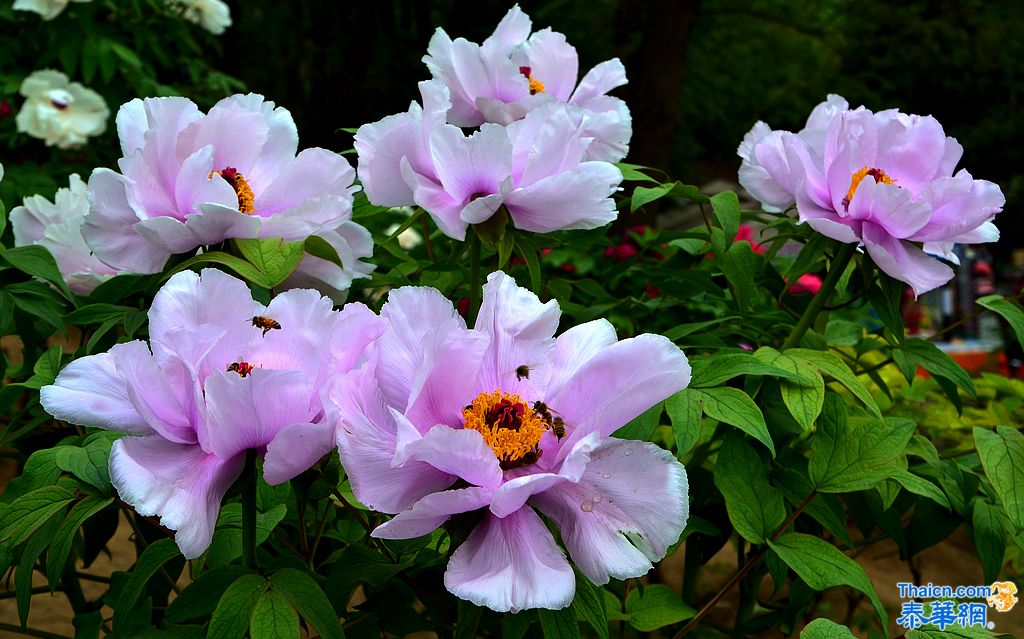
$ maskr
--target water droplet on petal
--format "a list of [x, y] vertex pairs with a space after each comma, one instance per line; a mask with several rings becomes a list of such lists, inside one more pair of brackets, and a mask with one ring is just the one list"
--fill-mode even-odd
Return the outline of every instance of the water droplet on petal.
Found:
[[602, 476], [604, 479], [608, 479], [611, 477], [610, 473], [603, 473]]
[[630, 447], [626, 447], [623, 454], [625, 455], [623, 456], [630, 456], [632, 453], [632, 448]]
[[595, 494], [592, 498], [593, 503], [599, 503], [603, 500], [601, 499], [603, 498], [601, 494]]
[[592, 512], [594, 504], [591, 500], [586, 500], [581, 503], [581, 509], [585, 512]]

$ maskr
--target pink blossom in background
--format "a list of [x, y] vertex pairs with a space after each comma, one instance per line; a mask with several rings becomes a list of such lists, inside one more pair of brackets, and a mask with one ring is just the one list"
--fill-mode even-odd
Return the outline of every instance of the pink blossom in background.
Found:
[[89, 211], [86, 185], [76, 173], [69, 177], [69, 187], [58, 189], [52, 202], [39, 195], [24, 198], [23, 205], [13, 208], [9, 216], [14, 236], [15, 246], [40, 245], [48, 249], [56, 261], [59, 271], [71, 290], [80, 295], [88, 295], [101, 283], [118, 274], [119, 270], [108, 266], [93, 256], [82, 235], [82, 224]]
[[757, 122], [744, 138], [737, 151], [742, 160], [738, 181], [754, 198], [761, 202], [764, 210], [774, 212], [785, 210], [796, 203], [796, 191], [802, 176], [802, 160], [806, 157], [812, 163], [819, 163], [824, 153], [826, 131], [835, 117], [849, 109], [846, 99], [830, 93], [824, 102], [817, 105], [810, 114], [803, 129], [797, 133], [785, 131], [774, 131], [764, 122]]
[[[334, 447], [336, 420], [321, 404], [321, 387], [359, 363], [366, 345], [383, 330], [383, 322], [362, 304], [349, 304], [342, 312], [334, 311], [330, 300], [311, 290], [293, 290], [280, 294], [266, 307], [254, 301], [245, 282], [210, 268], [199, 275], [189, 271], [174, 274], [157, 294], [149, 313], [150, 345], [138, 340], [116, 345], [109, 352], [76, 359], [61, 371], [54, 383], [41, 389], [41, 405], [55, 417], [76, 424], [125, 433], [111, 449], [110, 477], [120, 496], [143, 516], [158, 515], [163, 526], [176, 531], [175, 540], [187, 559], [198, 557], [210, 544], [223, 496], [243, 469], [246, 449], [256, 449], [265, 455], [264, 476], [271, 485], [283, 482], [305, 470]], [[277, 325], [266, 329], [254, 324], [254, 318], [270, 318]]]
[[837, 100], [830, 108], [826, 102], [818, 106], [802, 133], [750, 134], [739, 151], [744, 160], [740, 181], [769, 208], [781, 208], [793, 193], [800, 220], [834, 240], [861, 245], [877, 266], [891, 277], [910, 284], [917, 296], [944, 284], [952, 278], [953, 270], [930, 254], [955, 262], [953, 244], [996, 241], [1000, 235], [992, 220], [1006, 202], [999, 186], [986, 180], [976, 180], [964, 168], [953, 174], [964, 150], [954, 138], [947, 137], [940, 123], [931, 116], [906, 115], [894, 109], [875, 113], [863, 107], [851, 110]]
[[140, 273], [159, 272], [169, 256], [235, 238], [279, 238], [296, 242], [324, 230], [333, 230], [351, 218], [354, 172], [342, 155], [314, 147], [297, 154], [298, 134], [290, 112], [254, 94], [225, 97], [205, 115], [189, 100], [181, 97], [136, 99], [121, 106], [116, 119], [123, 156], [118, 171], [96, 168], [88, 182], [93, 209], [86, 221], [84, 237], [99, 258], [110, 265]]
[[632, 132], [630, 111], [621, 99], [607, 95], [609, 91], [627, 83], [625, 68], [617, 58], [601, 63], [592, 69], [577, 83], [579, 68], [577, 52], [563, 35], [548, 28], [532, 33], [532, 21], [516, 4], [503, 18], [492, 35], [481, 45], [459, 38], [453, 39], [441, 28], [437, 29], [428, 46], [428, 53], [423, 59], [434, 79], [443, 82], [450, 91], [452, 103], [446, 117], [448, 122], [461, 127], [474, 127], [486, 122], [507, 124], [524, 117], [533, 109], [550, 102], [563, 103], [573, 121], [583, 126], [583, 137], [593, 141], [586, 150], [586, 159], [618, 162], [626, 156]]
[[809, 273], [800, 276], [794, 284], [788, 287], [788, 293], [793, 294], [817, 294], [823, 283], [819, 275]]
[[644, 575], [680, 536], [689, 512], [685, 470], [669, 452], [652, 443], [611, 438], [612, 432], [687, 385], [691, 372], [684, 354], [665, 337], [647, 334], [619, 341], [611, 324], [600, 319], [571, 328], [555, 338], [561, 312], [554, 301], [544, 303], [501, 271], [489, 275], [475, 329], [468, 329], [452, 304], [433, 288], [405, 287], [391, 291], [381, 314], [388, 327], [370, 349], [368, 364], [341, 377], [329, 394], [344, 422], [338, 433], [339, 451], [357, 498], [370, 508], [397, 516], [373, 530], [374, 537], [402, 539], [427, 535], [454, 515], [477, 513], [471, 534], [452, 554], [443, 582], [457, 596], [497, 611], [566, 607], [574, 599], [574, 571], [540, 517], [541, 513], [556, 524], [570, 556], [582, 573], [597, 584]]
[[458, 127], [444, 123], [444, 113], [450, 104], [447, 89], [439, 83], [432, 81], [419, 83], [424, 106], [413, 103], [410, 110], [358, 128], [354, 143], [359, 156], [359, 175], [371, 203], [384, 206], [418, 205], [428, 212], [445, 235], [463, 241], [469, 225], [486, 222], [504, 206], [516, 228], [540, 233], [572, 229], [588, 229], [603, 226], [618, 217], [612, 196], [622, 180], [622, 173], [611, 163], [585, 160], [585, 152], [591, 142], [562, 105], [550, 103], [532, 111], [524, 118], [506, 126], [487, 124], [468, 136]]

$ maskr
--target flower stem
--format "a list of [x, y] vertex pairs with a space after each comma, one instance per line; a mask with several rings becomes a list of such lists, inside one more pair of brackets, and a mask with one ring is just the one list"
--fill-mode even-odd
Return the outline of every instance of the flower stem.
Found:
[[856, 251], [856, 245], [851, 243], [842, 245], [833, 259], [821, 288], [812, 298], [806, 309], [797, 324], [781, 346], [781, 351], [796, 346], [815, 320], [831, 296], [838, 282]]
[[246, 460], [243, 472], [242, 515], [242, 536], [243, 558], [244, 565], [251, 570], [256, 570], [256, 507], [257, 485], [257, 472], [256, 465], [257, 453], [256, 449], [247, 449], [246, 454]]
[[481, 247], [481, 240], [477, 234], [474, 232], [470, 234], [470, 255], [471, 265], [470, 276], [469, 307], [466, 318], [467, 324], [472, 325], [475, 320], [479, 307], [479, 300], [481, 292], [480, 273]]

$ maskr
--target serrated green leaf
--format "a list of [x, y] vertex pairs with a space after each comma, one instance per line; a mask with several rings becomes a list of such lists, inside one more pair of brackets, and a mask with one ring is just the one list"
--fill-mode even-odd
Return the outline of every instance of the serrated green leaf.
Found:
[[210, 621], [208, 632], [208, 637], [220, 639], [243, 639], [249, 629], [251, 615], [257, 602], [270, 586], [269, 580], [253, 573], [241, 576], [226, 589], [217, 604]]
[[914, 423], [906, 419], [890, 418], [885, 420], [869, 419], [848, 419], [845, 406], [839, 397], [830, 393], [827, 398], [817, 432], [812, 442], [808, 477], [819, 491], [832, 493], [856, 491], [873, 487], [891, 476], [898, 470], [895, 461], [903, 451], [915, 428]]
[[774, 457], [776, 453], [775, 447], [760, 409], [748, 395], [741, 390], [735, 388], [724, 387], [708, 388], [694, 391], [702, 401], [703, 412], [713, 419], [732, 425], [752, 436], [766, 446]]
[[270, 579], [272, 589], [286, 599], [291, 605], [323, 639], [343, 639], [344, 635], [339, 619], [321, 587], [308, 575], [292, 568], [285, 568], [273, 574]]
[[752, 543], [762, 544], [785, 521], [786, 511], [782, 494], [769, 483], [764, 462], [754, 449], [737, 433], [733, 432], [726, 436], [719, 452], [717, 464], [714, 471], [714, 482], [724, 497], [729, 518], [738, 533]]
[[688, 453], [700, 439], [702, 426], [702, 404], [698, 393], [688, 388], [673, 395], [664, 402], [671, 422], [676, 446], [676, 456], [680, 457]]
[[816, 537], [800, 533], [789, 533], [783, 535], [773, 542], [768, 540], [769, 545], [778, 555], [803, 581], [816, 590], [822, 590], [838, 586], [849, 586], [861, 592], [869, 598], [885, 629], [888, 625], [887, 614], [863, 568], [832, 545]]
[[1015, 535], [1024, 529], [1024, 436], [1018, 431], [1005, 426], [998, 426], [995, 432], [977, 427], [973, 431], [976, 448], [986, 475], [1003, 506]]
[[857, 378], [849, 367], [838, 356], [826, 351], [820, 351], [798, 348], [786, 350], [787, 355], [816, 368], [822, 373], [831, 377], [843, 385], [875, 415], [881, 417], [880, 409], [869, 391]]
[[626, 610], [629, 616], [628, 624], [642, 632], [650, 632], [691, 618], [696, 615], [696, 611], [688, 605], [675, 593], [667, 586], [660, 584], [648, 584], [643, 589], [642, 595], [639, 589], [634, 589], [629, 592], [626, 602]]
[[281, 239], [271, 238], [262, 239], [236, 239], [232, 241], [245, 258], [264, 274], [265, 280], [268, 284], [267, 288], [273, 288], [286, 279], [298, 266], [305, 251], [303, 242], [285, 242]]
[[298, 614], [287, 599], [274, 590], [268, 590], [260, 595], [251, 611], [250, 624], [250, 639], [301, 639]]
[[132, 570], [128, 581], [121, 590], [116, 603], [113, 624], [115, 633], [124, 626], [126, 616], [133, 609], [143, 592], [147, 583], [165, 563], [179, 555], [179, 549], [172, 539], [164, 538], [156, 541], [149, 545], [138, 558]]
[[836, 623], [824, 618], [818, 618], [806, 625], [800, 634], [800, 639], [856, 639], [855, 635], [852, 633], [848, 627]]

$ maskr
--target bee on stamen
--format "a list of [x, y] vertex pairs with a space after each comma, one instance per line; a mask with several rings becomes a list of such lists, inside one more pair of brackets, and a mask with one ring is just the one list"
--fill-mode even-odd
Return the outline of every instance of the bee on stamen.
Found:
[[246, 362], [243, 361], [239, 362], [234, 362], [227, 367], [227, 372], [234, 372], [243, 378], [247, 377], [253, 371], [253, 366]]
[[517, 367], [516, 370], [516, 375], [518, 382], [525, 378], [528, 379], [529, 377], [530, 370], [529, 366], [524, 364]]
[[263, 329], [263, 336], [265, 337], [268, 332], [273, 329], [282, 329], [281, 324], [275, 320], [271, 318], [260, 316], [254, 316], [251, 320], [252, 326]]

